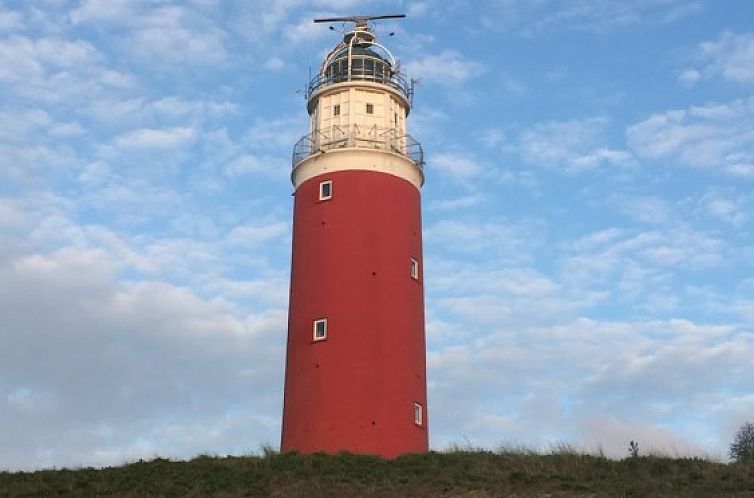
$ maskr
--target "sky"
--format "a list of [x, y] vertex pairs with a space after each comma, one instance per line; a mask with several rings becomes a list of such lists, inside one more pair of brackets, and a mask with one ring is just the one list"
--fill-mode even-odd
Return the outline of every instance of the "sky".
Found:
[[523, 446], [544, 451], [562, 442], [617, 458], [626, 457], [629, 440], [639, 441], [641, 451], [677, 456], [696, 455], [723, 460], [738, 426], [754, 417], [754, 5], [749, 0], [448, 0], [444, 1], [360, 0], [0, 0], [0, 469], [115, 465], [141, 458], [252, 453], [279, 444], [292, 218], [290, 162], [293, 143], [309, 129], [302, 89], [340, 35], [310, 21], [317, 16], [407, 13], [406, 20], [382, 22], [375, 27], [410, 77], [420, 78], [407, 127], [424, 148], [426, 181], [422, 191], [430, 437], [431, 448]]

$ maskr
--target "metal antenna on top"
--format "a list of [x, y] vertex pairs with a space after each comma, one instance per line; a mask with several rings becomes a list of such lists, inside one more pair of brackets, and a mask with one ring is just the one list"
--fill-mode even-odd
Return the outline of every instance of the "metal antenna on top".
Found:
[[366, 16], [351, 16], [327, 18], [314, 19], [313, 23], [322, 23], [345, 22], [351, 22], [355, 23], [357, 27], [366, 27], [368, 21], [384, 19], [405, 18], [406, 14], [394, 14], [390, 15]]
[[[391, 14], [389, 15], [365, 16], [350, 16], [314, 19], [313, 23], [323, 23], [350, 22], [354, 23], [353, 30], [345, 34], [344, 42], [348, 44], [354, 37], [357, 42], [370, 44], [374, 42], [375, 36], [369, 25], [369, 21], [385, 19], [392, 19], [405, 18], [406, 14]], [[334, 29], [331, 25], [330, 30]]]

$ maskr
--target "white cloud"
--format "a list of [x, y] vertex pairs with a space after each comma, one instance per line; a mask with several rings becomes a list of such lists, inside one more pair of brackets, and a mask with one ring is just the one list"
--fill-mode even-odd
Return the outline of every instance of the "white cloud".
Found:
[[402, 69], [412, 77], [420, 78], [422, 82], [428, 82], [453, 86], [460, 85], [482, 74], [485, 70], [484, 65], [471, 59], [465, 57], [455, 50], [446, 50], [438, 54], [428, 54], [417, 60], [412, 60], [406, 63]]
[[256, 149], [268, 149], [272, 147], [284, 148], [287, 152], [289, 147], [304, 134], [303, 128], [306, 126], [306, 119], [297, 115], [265, 120], [255, 120], [254, 124], [247, 130], [245, 138], [251, 148]]
[[408, 5], [407, 16], [410, 17], [420, 17], [426, 14], [430, 10], [430, 6], [428, 2], [422, 1], [415, 1]]
[[116, 140], [116, 146], [123, 148], [146, 149], [168, 149], [182, 147], [194, 141], [197, 135], [196, 130], [190, 127], [178, 127], [180, 128], [162, 129], [153, 129], [145, 128], [132, 131], [120, 136]]
[[[429, 358], [429, 377], [432, 381], [430, 408], [444, 414], [442, 419], [435, 418], [434, 429], [436, 441], [449, 443], [465, 435], [473, 444], [491, 445], [514, 441], [545, 449], [550, 444], [562, 441], [576, 441], [595, 451], [600, 445], [609, 457], [624, 458], [629, 439], [638, 440], [644, 454], [653, 451], [671, 455], [700, 455], [717, 450], [716, 442], [727, 437], [727, 423], [710, 424], [710, 412], [727, 397], [724, 393], [749, 390], [751, 382], [733, 373], [747, 371], [750, 356], [754, 349], [754, 336], [742, 329], [727, 325], [703, 325], [684, 320], [612, 322], [580, 318], [560, 324], [540, 326], [524, 325], [485, 330], [472, 341], [444, 345], [433, 342]], [[688, 406], [696, 406], [697, 413], [688, 413]], [[485, 423], [499, 416], [500, 424]]]
[[[78, 224], [70, 218], [86, 205], [80, 200], [37, 193], [15, 198], [0, 198], [0, 351], [6, 356], [0, 366], [0, 438], [5, 442], [0, 467], [15, 469], [47, 466], [106, 465], [157, 454], [185, 458], [202, 452], [245, 453], [278, 434], [287, 287], [285, 273], [269, 268], [249, 280], [221, 276], [230, 262], [242, 269], [259, 256], [245, 252], [240, 263], [229, 248], [238, 245], [264, 252], [264, 244], [280, 245], [279, 237], [288, 235], [287, 224], [275, 222], [233, 227], [233, 216], [224, 220], [232, 228], [222, 229], [216, 238], [187, 204], [170, 200], [171, 207], [180, 204], [191, 224], [179, 230], [192, 232], [197, 238], [171, 238], [143, 232], [131, 236], [102, 226]], [[164, 208], [148, 208], [151, 222], [166, 214]], [[114, 174], [101, 163], [99, 176], [107, 183]], [[141, 187], [141, 194], [151, 198], [156, 194]], [[237, 397], [243, 391], [253, 392], [250, 396]], [[168, 232], [178, 230], [176, 219]]]
[[0, 10], [0, 32], [6, 32], [17, 31], [23, 30], [23, 18], [21, 14], [17, 12], [4, 10]]
[[721, 241], [703, 232], [682, 226], [632, 233], [610, 230], [598, 232], [575, 242], [574, 247], [580, 249], [567, 264], [578, 272], [597, 267], [602, 278], [609, 278], [608, 268], [621, 269], [625, 258], [635, 259], [649, 265], [662, 267], [678, 265], [694, 269], [707, 268], [718, 264], [723, 260], [724, 245]]
[[52, 136], [47, 138], [70, 137], [83, 134], [86, 130], [77, 122], [56, 122], [48, 112], [42, 109], [29, 108], [23, 109], [11, 108], [4, 110], [0, 110], [0, 142], [20, 144], [35, 140], [39, 143], [43, 141], [38, 138], [40, 134], [48, 134]]
[[227, 56], [224, 44], [225, 33], [221, 29], [209, 26], [199, 27], [188, 27], [183, 24], [182, 20], [184, 13], [182, 9], [165, 7], [150, 13], [148, 24], [136, 30], [133, 40], [128, 43], [129, 51], [143, 61], [151, 64], [166, 62], [176, 64], [194, 65], [199, 64], [218, 64], [226, 61]]
[[135, 87], [137, 83], [136, 79], [134, 76], [110, 69], [107, 69], [101, 76], [100, 81], [109, 87], [121, 89], [131, 89]]
[[123, 54], [158, 69], [165, 69], [165, 64], [176, 65], [214, 65], [224, 63], [228, 56], [225, 45], [226, 32], [222, 29], [210, 18], [187, 7], [140, 1], [131, 2], [120, 0], [105, 2], [98, 0], [88, 0], [70, 14], [72, 21], [77, 24], [105, 23], [126, 30], [125, 34], [120, 31], [115, 31], [114, 36], [119, 38]]
[[425, 227], [424, 231], [426, 243], [441, 247], [446, 251], [463, 255], [482, 253], [489, 257], [495, 257], [502, 261], [525, 261], [533, 257], [532, 249], [541, 243], [541, 227], [531, 222], [513, 222], [502, 219], [489, 219], [481, 221], [470, 218], [459, 217], [452, 219], [442, 219]]
[[278, 221], [265, 224], [243, 225], [234, 227], [228, 235], [227, 239], [229, 243], [246, 247], [255, 247], [265, 242], [286, 237], [290, 231], [289, 223]]
[[82, 159], [77, 154], [69, 145], [60, 142], [46, 143], [35, 143], [7, 144], [0, 142], [0, 177], [12, 183], [28, 184], [39, 180], [39, 175], [43, 176], [75, 172]]
[[297, 22], [288, 24], [283, 28], [282, 33], [285, 39], [291, 43], [305, 43], [325, 37], [327, 32], [326, 32], [321, 25], [313, 23], [311, 19], [307, 17], [303, 17]]
[[475, 266], [459, 266], [454, 273], [436, 277], [433, 282], [436, 290], [443, 290], [461, 294], [470, 294], [475, 292], [484, 293], [501, 293], [511, 297], [519, 296], [528, 297], [542, 297], [554, 294], [560, 290], [560, 286], [545, 276], [530, 268], [517, 268], [513, 267], [503, 268], [488, 267], [483, 270]]
[[631, 411], [636, 407], [629, 404], [621, 415], [608, 415], [589, 417], [579, 423], [576, 430], [580, 441], [593, 451], [601, 449], [605, 454], [614, 458], [622, 458], [628, 456], [628, 447], [629, 441], [639, 441], [639, 455], [657, 455], [674, 458], [706, 456], [706, 451], [694, 441], [685, 439], [677, 433], [662, 426], [638, 421], [640, 417]]
[[526, 94], [528, 90], [526, 86], [520, 81], [514, 77], [506, 73], [502, 72], [498, 74], [499, 87], [509, 96], [521, 96]]
[[718, 40], [700, 44], [700, 57], [708, 62], [703, 71], [706, 76], [718, 75], [730, 81], [743, 84], [754, 83], [754, 33], [736, 34], [727, 31], [722, 33]]
[[455, 212], [459, 210], [473, 207], [478, 205], [485, 200], [480, 194], [474, 194], [457, 198], [438, 200], [432, 202], [428, 207], [429, 210], [434, 211], [450, 211]]
[[737, 299], [733, 304], [733, 309], [745, 320], [750, 324], [754, 324], [754, 299]]
[[672, 159], [684, 164], [693, 166], [718, 169], [734, 176], [754, 178], [754, 155], [751, 151], [754, 146], [754, 135], [750, 132], [754, 124], [754, 96], [721, 104], [713, 104], [685, 109], [673, 110], [651, 116], [647, 119], [628, 128], [627, 137], [630, 147], [638, 156], [651, 159]]
[[81, 71], [85, 70], [100, 61], [100, 56], [94, 47], [88, 42], [79, 40], [73, 41], [57, 38], [44, 38], [34, 39], [23, 36], [15, 35], [7, 38], [0, 40], [0, 81], [13, 85], [23, 85], [34, 84], [38, 78], [64, 70], [75, 69]]
[[465, 154], [452, 153], [442, 153], [433, 155], [429, 160], [432, 166], [432, 169], [458, 180], [467, 180], [479, 174], [481, 169], [477, 162]]
[[70, 13], [70, 17], [73, 23], [96, 22], [108, 22], [119, 23], [132, 22], [135, 15], [135, 9], [146, 2], [141, 1], [123, 0], [85, 0], [75, 10]]
[[751, 210], [747, 205], [747, 200], [729, 192], [711, 191], [702, 196], [699, 202], [702, 209], [707, 215], [728, 223], [737, 228], [742, 226], [748, 221]]
[[444, 128], [450, 121], [450, 116], [446, 113], [438, 109], [427, 106], [423, 106], [412, 111], [410, 119], [408, 123], [410, 133], [422, 138], [422, 140], [427, 140], [434, 138], [440, 140], [445, 132]]
[[35, 105], [57, 105], [56, 111], [64, 112], [73, 109], [84, 109], [100, 100], [115, 101], [121, 98], [123, 93], [133, 90], [136, 86], [135, 78], [130, 74], [107, 67], [108, 60], [105, 54], [99, 52], [89, 41], [67, 38], [62, 35], [42, 36], [35, 38], [16, 35], [0, 40], [0, 86], [8, 95], [21, 102], [31, 102]]
[[277, 57], [271, 57], [263, 62], [263, 67], [272, 71], [277, 71], [285, 67], [285, 62], [281, 58]]
[[506, 135], [504, 131], [496, 128], [492, 128], [484, 131], [480, 136], [480, 141], [485, 145], [489, 147], [496, 147], [505, 143], [506, 141]]
[[0, 140], [7, 142], [27, 139], [29, 133], [38, 132], [47, 128], [53, 121], [49, 114], [45, 111], [41, 109], [10, 109], [6, 110], [0, 110]]
[[95, 48], [88, 42], [80, 40], [69, 40], [53, 38], [42, 38], [34, 40], [21, 37], [15, 37], [8, 40], [19, 50], [26, 53], [31, 57], [53, 68], [72, 68], [83, 65], [91, 64], [100, 61], [101, 57]]
[[[273, 308], [262, 314], [242, 318], [224, 303], [200, 299], [188, 290], [161, 283], [118, 284], [113, 280], [115, 268], [103, 252], [67, 249], [48, 255], [32, 254], [0, 265], [3, 284], [0, 294], [0, 347], [7, 356], [0, 366], [3, 383], [0, 394], [0, 430], [4, 444], [0, 467], [14, 469], [58, 465], [118, 464], [129, 458], [151, 456], [155, 453], [187, 457], [201, 452], [242, 453], [277, 429], [277, 415], [280, 405], [285, 314], [283, 308]], [[238, 423], [228, 427], [228, 417], [238, 417]], [[125, 442], [141, 441], [139, 448]]]
[[553, 0], [528, 1], [524, 0], [507, 0], [503, 2], [491, 2], [486, 11], [495, 13], [480, 18], [481, 24], [489, 29], [510, 29], [514, 27], [523, 33], [530, 36], [544, 30], [561, 29], [583, 30], [600, 32], [611, 31], [645, 23], [671, 23], [688, 16], [701, 12], [705, 5], [699, 1], [671, 0], [643, 0], [635, 2], [624, 2], [619, 0], [589, 1], [578, 1], [562, 4]]
[[656, 313], [681, 312], [696, 312], [700, 307], [689, 307], [689, 300], [696, 301], [687, 291], [677, 285], [677, 279], [682, 279], [691, 274], [700, 274], [713, 268], [725, 267], [730, 250], [723, 241], [706, 233], [681, 225], [668, 224], [666, 228], [643, 231], [632, 231], [614, 228], [595, 232], [573, 242], [562, 250], [559, 260], [558, 281], [574, 295], [594, 293], [607, 293], [612, 303], [626, 308]]
[[222, 173], [229, 178], [236, 178], [248, 174], [262, 173], [279, 177], [287, 175], [290, 165], [290, 159], [276, 156], [247, 154], [240, 155], [227, 163], [222, 168]]
[[681, 73], [678, 77], [678, 81], [684, 86], [688, 88], [694, 86], [699, 80], [702, 76], [700, 72], [694, 69], [687, 69]]
[[571, 171], [577, 171], [591, 169], [606, 165], [624, 166], [632, 164], [632, 155], [624, 150], [610, 148], [605, 145], [607, 128], [609, 120], [603, 117], [587, 118], [589, 119], [541, 123], [521, 133], [517, 147], [519, 152], [526, 162], [534, 165], [552, 167], [561, 167]]
[[673, 210], [667, 201], [660, 197], [655, 196], [627, 195], [617, 195], [610, 201], [614, 204], [627, 216], [642, 223], [657, 224], [664, 224], [673, 219]]

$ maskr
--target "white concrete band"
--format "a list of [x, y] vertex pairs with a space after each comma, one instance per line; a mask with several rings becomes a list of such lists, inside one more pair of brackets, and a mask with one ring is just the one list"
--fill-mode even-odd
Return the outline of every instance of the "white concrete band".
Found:
[[295, 190], [307, 180], [326, 173], [351, 170], [370, 171], [385, 173], [404, 179], [413, 185], [419, 191], [424, 183], [424, 175], [422, 169], [410, 159], [402, 155], [384, 150], [376, 150], [352, 148], [328, 150], [311, 155], [296, 165], [291, 174], [291, 179]]

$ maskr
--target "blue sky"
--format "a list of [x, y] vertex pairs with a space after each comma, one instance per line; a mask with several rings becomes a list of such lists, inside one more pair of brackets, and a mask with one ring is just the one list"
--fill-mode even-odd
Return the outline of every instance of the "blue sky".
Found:
[[295, 140], [309, 130], [301, 88], [338, 35], [310, 21], [316, 16], [407, 12], [408, 19], [376, 26], [410, 75], [421, 79], [408, 129], [425, 146], [427, 179], [423, 192], [431, 447], [525, 445], [543, 450], [561, 441], [622, 458], [632, 438], [646, 451], [724, 458], [736, 428], [754, 417], [754, 33], [754, 5], [747, 1], [633, 0], [326, 1], [0, 0], [0, 469], [113, 464], [159, 455], [184, 459], [200, 453], [242, 454], [279, 441], [291, 228], [290, 154]]

